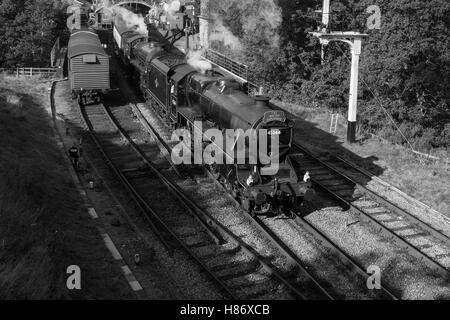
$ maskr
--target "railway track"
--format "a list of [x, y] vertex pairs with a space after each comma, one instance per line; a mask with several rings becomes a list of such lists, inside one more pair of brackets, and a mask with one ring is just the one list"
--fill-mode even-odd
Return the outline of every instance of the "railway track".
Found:
[[[368, 277], [364, 266], [347, 254], [311, 224], [300, 216], [296, 215], [295, 220], [298, 225], [312, 235], [323, 245], [340, 258], [344, 265], [349, 266], [358, 275], [365, 279]], [[171, 146], [166, 142], [171, 140], [171, 133], [166, 134], [164, 128], [159, 127], [155, 128], [145, 121], [135, 105], [133, 109], [135, 115], [146, 128], [148, 132], [152, 134], [157, 142], [160, 150], [166, 150], [166, 158], [170, 157]], [[259, 219], [254, 219], [255, 225], [275, 247], [281, 250], [291, 263], [297, 263], [297, 265], [301, 265], [294, 253], [289, 251], [285, 244], [279, 239], [275, 241], [272, 239], [276, 239], [276, 235]], [[382, 282], [382, 290], [385, 297], [392, 299], [398, 299], [401, 295], [394, 289], [389, 286], [389, 284]]]
[[[81, 109], [81, 114], [97, 147], [118, 178], [127, 189], [152, 229], [169, 250], [183, 249], [220, 289], [226, 299], [252, 299], [266, 296], [281, 283], [293, 297], [301, 299], [314, 298], [332, 298], [318, 288], [313, 295], [303, 292], [302, 284], [293, 282], [289, 275], [282, 274], [263, 259], [251, 248], [199, 208], [172, 182], [164, 176], [163, 171], [172, 169], [170, 163], [162, 161], [155, 165], [147, 159], [149, 153], [161, 159], [158, 148], [143, 150], [132, 141], [122, 129], [112, 113], [103, 104]], [[253, 278], [257, 281], [246, 280]]]
[[[364, 268], [337, 246], [332, 243], [326, 236], [305, 220], [299, 216], [296, 216], [295, 220], [298, 224], [315, 238], [335, 255], [339, 257], [343, 263], [351, 269], [365, 281], [367, 274]], [[248, 218], [253, 222], [253, 226], [263, 234], [272, 244], [275, 247], [283, 253], [291, 263], [299, 265], [309, 274], [304, 268], [303, 264], [295, 253], [277, 236], [275, 232], [266, 225], [263, 220], [256, 216], [248, 215]], [[133, 105], [133, 112], [145, 128], [158, 140], [160, 145], [168, 150], [169, 154], [171, 151], [171, 146], [167, 143], [171, 138], [166, 127], [160, 126], [156, 123], [150, 124], [137, 107]], [[382, 282], [381, 287], [383, 298], [397, 300], [400, 296], [391, 288], [386, 284]], [[218, 180], [207, 171], [216, 184], [220, 186], [226, 195], [236, 204], [240, 207], [240, 203], [228, 193], [224, 185], [220, 184]], [[157, 114], [151, 111], [152, 116], [161, 120]], [[153, 126], [157, 126], [156, 130]]]
[[[275, 234], [276, 233], [271, 232], [266, 229], [262, 228], [260, 224], [256, 223], [252, 225], [263, 234], [266, 240], [268, 240], [272, 245], [274, 247], [282, 253], [283, 257], [287, 260], [290, 265], [295, 266], [296, 270], [300, 271], [303, 276], [305, 276], [310, 283], [309, 287], [317, 287], [325, 298], [333, 299], [333, 294], [316, 280], [316, 279], [307, 269], [300, 260]], [[132, 108], [135, 115], [144, 127], [153, 137], [164, 150], [169, 154], [171, 153], [171, 147], [169, 142], [171, 137], [165, 126], [160, 126], [161, 122], [150, 124], [135, 105]], [[225, 195], [229, 195], [226, 190], [222, 189]], [[153, 114], [154, 117], [160, 119], [158, 115]], [[233, 201], [233, 203], [236, 203], [234, 199], [230, 197]], [[218, 182], [214, 179], [212, 179], [216, 183]]]
[[[311, 171], [311, 176], [319, 179], [313, 179], [314, 184], [331, 196], [336, 200], [345, 208], [353, 208], [350, 199], [345, 199], [344, 193], [354, 190], [357, 183], [334, 169], [318, 158], [317, 159], [306, 150], [296, 145], [297, 150], [302, 157], [292, 159], [304, 170]], [[434, 260], [411, 243], [390, 229], [382, 224], [382, 221], [371, 219], [371, 216], [377, 216], [376, 212], [372, 215], [367, 217], [361, 207], [355, 205], [355, 209], [359, 216], [364, 215], [361, 219], [379, 227], [379, 230], [390, 239], [394, 240], [402, 249], [406, 249], [409, 253], [423, 261], [434, 270], [442, 277], [448, 277], [448, 269]], [[346, 265], [361, 277], [366, 278], [367, 276], [366, 266], [363, 265], [340, 248], [322, 232], [310, 223], [299, 214], [295, 213], [294, 221], [326, 247]], [[440, 239], [442, 245], [446, 245], [446, 236], [395, 205], [389, 202], [390, 208], [401, 211], [404, 215], [402, 222], [408, 222], [407, 217], [411, 217], [411, 221], [416, 222], [416, 225], [410, 224], [398, 230], [408, 230], [414, 228], [418, 228], [417, 224], [422, 225], [424, 229], [431, 230], [429, 236], [436, 235], [436, 239]], [[276, 239], [274, 232], [267, 227], [262, 220], [257, 217], [252, 217], [257, 228], [269, 239]], [[367, 192], [372, 197], [372, 204], [371, 209], [378, 208], [374, 211], [382, 212], [381, 207], [389, 201], [376, 194], [368, 189]], [[400, 299], [401, 295], [398, 291], [387, 283], [382, 282], [381, 289], [387, 298], [392, 299]], [[164, 140], [170, 140], [170, 136], [161, 137], [162, 129], [156, 130], [147, 124], [147, 130], [151, 130], [157, 139], [161, 140], [161, 144], [166, 148], [170, 148]], [[275, 242], [271, 241], [275, 246], [282, 250], [286, 250], [290, 253], [291, 257], [295, 256], [280, 239]], [[141, 122], [147, 122], [143, 118], [138, 109], [134, 107], [134, 112]], [[341, 182], [342, 178], [349, 182], [346, 184]], [[416, 236], [423, 236], [423, 233], [417, 233]], [[449, 255], [443, 252], [442, 256], [446, 257]], [[327, 182], [329, 178], [330, 183], [326, 185], [323, 181]], [[426, 248], [430, 246], [423, 246], [420, 248]], [[361, 189], [367, 190], [362, 185]], [[438, 254], [435, 258], [439, 258]]]
[[423, 261], [433, 270], [442, 277], [448, 280], [450, 264], [442, 262], [449, 257], [449, 252], [450, 239], [446, 235], [374, 192], [338, 170], [333, 166], [317, 157], [297, 143], [294, 151], [298, 156], [293, 157], [294, 163], [304, 171], [309, 171], [311, 175], [313, 184], [334, 199], [345, 209], [350, 209], [356, 213], [361, 220], [374, 226], [386, 237], [391, 240], [410, 254]]

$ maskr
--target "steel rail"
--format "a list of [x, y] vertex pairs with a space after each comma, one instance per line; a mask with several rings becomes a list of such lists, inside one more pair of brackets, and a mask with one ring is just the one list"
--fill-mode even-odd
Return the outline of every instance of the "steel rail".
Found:
[[187, 252], [189, 256], [193, 258], [194, 260], [208, 275], [212, 279], [218, 284], [223, 292], [230, 298], [236, 300], [238, 299], [237, 295], [204, 264], [190, 248], [175, 234], [171, 228], [164, 223], [158, 215], [151, 208], [147, 203], [137, 192], [128, 180], [113, 163], [102, 146], [91, 124], [89, 126], [88, 115], [82, 111], [82, 118], [87, 128], [97, 147], [109, 165], [128, 191], [132, 194], [133, 199], [141, 209], [143, 205], [146, 210], [142, 210], [147, 221], [151, 224], [152, 228], [163, 243], [167, 243], [167, 241], [161, 233], [155, 226], [151, 220], [149, 214], [158, 222], [171, 237], [174, 240]]
[[213, 222], [207, 215], [203, 214], [202, 210], [181, 191], [174, 183], [158, 170], [141, 149], [131, 140], [127, 134], [121, 127], [117, 120], [108, 108], [104, 106], [104, 110], [108, 115], [110, 120], [124, 139], [130, 144], [133, 149], [141, 158], [144, 162], [163, 183], [188, 210], [193, 217], [202, 225], [205, 230], [217, 244], [224, 243], [225, 241], [216, 228]]
[[[405, 210], [401, 208], [392, 202], [378, 194], [377, 194], [365, 186], [360, 184], [353, 180], [356, 185], [368, 193], [382, 202], [387, 206], [393, 211], [412, 221], [417, 224], [423, 229], [429, 233], [434, 237], [440, 240], [444, 243], [450, 244], [450, 237], [444, 234], [442, 230], [436, 229]], [[334, 157], [348, 166], [367, 177], [372, 178], [370, 174], [366, 171], [354, 165], [346, 160], [342, 158], [337, 156], [332, 156]], [[336, 172], [340, 169], [335, 168]], [[388, 183], [383, 181], [385, 185]], [[391, 186], [388, 187], [392, 190]]]
[[[320, 243], [325, 246], [331, 250], [336, 254], [350, 267], [354, 270], [363, 278], [367, 278], [367, 273], [361, 265], [345, 252], [334, 244], [328, 237], [321, 232], [305, 219], [296, 213], [294, 213], [294, 221], [303, 228], [315, 236]], [[389, 297], [394, 300], [398, 300], [400, 299], [398, 295], [394, 293], [395, 290], [388, 285], [382, 281], [381, 284], [381, 290]]]
[[[146, 210], [143, 206], [142, 200], [123, 174], [120, 171], [113, 163], [113, 162], [107, 154], [96, 135], [92, 125], [90, 125], [88, 120], [88, 116], [80, 105], [80, 116], [86, 129], [87, 129], [89, 134], [95, 145], [103, 157], [106, 161], [106, 163], [112, 170], [116, 175], [128, 191], [133, 200], [137, 205], [142, 213], [144, 217], [149, 224], [152, 230], [157, 236], [163, 244], [166, 249], [170, 251], [171, 250], [171, 246], [164, 237], [154, 224], [146, 213]], [[150, 214], [154, 214], [152, 210]]]
[[[308, 222], [296, 213], [292, 212], [295, 217], [294, 220], [298, 225], [314, 236], [319, 243], [331, 250], [343, 260], [355, 271], [363, 278], [367, 278], [367, 274], [363, 268], [347, 254], [343, 250], [338, 247], [322, 233]], [[265, 225], [259, 217], [248, 215], [248, 216], [255, 224], [255, 226], [269, 238], [275, 240], [277, 237], [271, 229]], [[271, 242], [281, 250], [285, 250], [292, 255], [287, 258], [298, 264], [303, 265], [299, 258], [280, 240]], [[393, 300], [397, 300], [401, 299], [394, 293], [394, 290], [387, 285], [383, 283], [381, 285], [381, 290], [389, 297]], [[228, 195], [236, 204], [240, 206], [240, 204], [235, 198], [228, 194]], [[314, 283], [322, 288], [326, 291], [313, 277], [312, 279]], [[335, 300], [328, 292], [326, 293], [329, 298]], [[311, 273], [305, 269], [301, 270], [309, 274]], [[223, 185], [218, 182], [219, 185], [226, 191]], [[211, 175], [210, 173], [211, 178], [215, 178]]]

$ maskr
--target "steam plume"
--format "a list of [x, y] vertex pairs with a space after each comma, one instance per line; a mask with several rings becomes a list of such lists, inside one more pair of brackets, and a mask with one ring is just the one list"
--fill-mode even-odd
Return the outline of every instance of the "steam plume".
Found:
[[173, 16], [176, 13], [180, 11], [181, 5], [180, 1], [176, 0], [167, 0], [163, 5], [164, 11], [165, 11], [167, 15]]
[[242, 45], [238, 37], [233, 34], [228, 28], [224, 26], [222, 18], [216, 14], [211, 15], [214, 21], [210, 38], [211, 41], [220, 41], [226, 46], [234, 50], [238, 51], [242, 50]]
[[203, 59], [202, 54], [203, 56], [203, 51], [201, 50], [193, 50], [188, 52], [187, 57], [187, 63], [194, 68], [202, 73], [204, 73], [207, 71], [212, 69], [212, 67], [211, 63]]
[[119, 15], [126, 24], [127, 28], [132, 28], [136, 31], [143, 34], [147, 34], [148, 33], [146, 24], [144, 18], [141, 14], [136, 14], [125, 8], [120, 6], [113, 6], [110, 0], [102, 0], [101, 2], [102, 6], [111, 10], [115, 15]]

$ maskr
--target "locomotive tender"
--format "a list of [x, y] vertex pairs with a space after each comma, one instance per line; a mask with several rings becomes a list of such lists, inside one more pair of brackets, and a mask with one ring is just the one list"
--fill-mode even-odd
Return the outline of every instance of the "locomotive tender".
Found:
[[[226, 188], [242, 205], [250, 214], [276, 214], [281, 213], [290, 214], [292, 209], [305, 200], [309, 200], [313, 194], [308, 172], [299, 173], [292, 164], [289, 154], [293, 138], [293, 123], [285, 115], [283, 111], [274, 109], [269, 102], [269, 98], [261, 96], [253, 98], [247, 95], [242, 85], [232, 78], [225, 77], [220, 71], [214, 69], [203, 73], [198, 71], [187, 63], [185, 55], [177, 49], [152, 25], [148, 25], [148, 36], [139, 35], [133, 30], [124, 26], [120, 19], [116, 19], [113, 31], [118, 54], [136, 81], [145, 99], [162, 118], [173, 128], [187, 128], [192, 133], [197, 130], [202, 130], [202, 135], [208, 129], [214, 128], [221, 130], [231, 129], [256, 132], [262, 129], [267, 130], [269, 142], [272, 135], [277, 135], [279, 143], [279, 169], [276, 174], [266, 175], [267, 166], [259, 162], [255, 163], [236, 161], [232, 164], [226, 163], [210, 165], [210, 171], [223, 183]], [[203, 135], [203, 147], [214, 142]], [[248, 139], [253, 137], [245, 137], [245, 147], [249, 147]], [[200, 129], [197, 125], [200, 121], [202, 125]], [[269, 146], [269, 153], [273, 149]], [[246, 157], [250, 157], [247, 151]]]

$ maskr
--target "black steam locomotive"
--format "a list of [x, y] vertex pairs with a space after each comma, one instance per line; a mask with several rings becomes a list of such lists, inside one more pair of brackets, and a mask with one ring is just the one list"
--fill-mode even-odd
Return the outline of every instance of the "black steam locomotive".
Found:
[[[254, 129], [253, 132], [258, 132], [262, 129], [266, 130], [270, 142], [272, 135], [277, 135], [279, 139], [278, 157], [279, 161], [279, 171], [275, 174], [266, 175], [269, 165], [258, 162], [253, 164], [248, 161], [235, 161], [231, 164], [212, 164], [209, 169], [220, 179], [231, 194], [241, 202], [242, 206], [252, 214], [267, 214], [290, 213], [294, 206], [299, 205], [313, 193], [308, 173], [295, 170], [291, 162], [290, 151], [293, 138], [293, 124], [282, 111], [273, 109], [268, 98], [261, 96], [253, 98], [246, 94], [242, 85], [233, 79], [226, 77], [219, 71], [215, 69], [202, 73], [187, 64], [185, 55], [173, 46], [154, 26], [149, 25], [148, 37], [137, 33], [117, 21], [114, 27], [114, 35], [117, 46], [117, 52], [139, 85], [140, 90], [147, 101], [167, 122], [173, 128], [187, 128], [192, 132], [199, 128], [195, 127], [201, 120], [203, 131], [212, 128], [224, 131], [228, 129]], [[204, 145], [214, 142], [204, 137]], [[272, 145], [267, 152], [272, 153]], [[245, 138], [247, 148], [249, 139]], [[245, 158], [251, 156], [247, 151]]]

